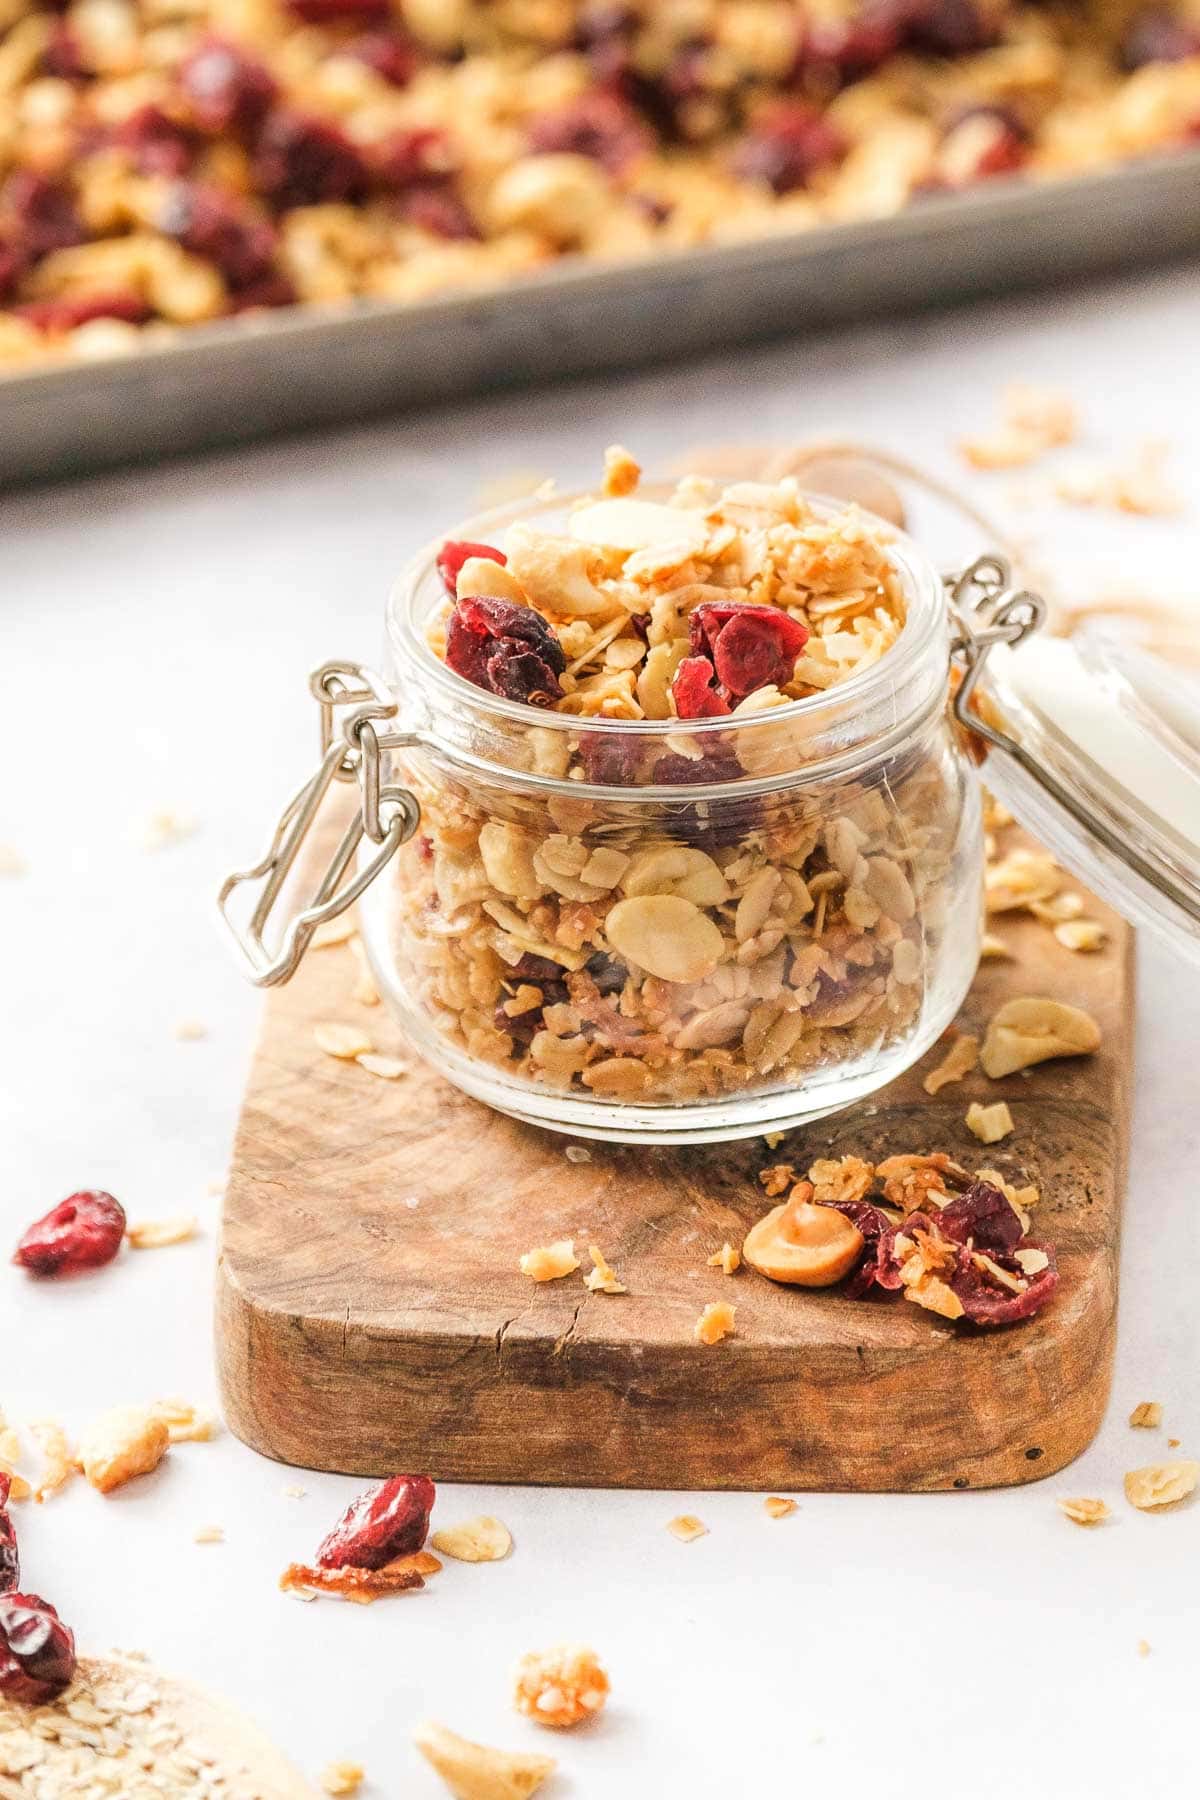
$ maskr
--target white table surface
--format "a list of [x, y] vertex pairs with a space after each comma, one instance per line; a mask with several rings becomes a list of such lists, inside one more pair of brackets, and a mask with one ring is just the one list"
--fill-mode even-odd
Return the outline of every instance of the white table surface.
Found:
[[[175, 1393], [211, 1404], [210, 1291], [222, 1173], [259, 1003], [233, 969], [207, 912], [220, 873], [257, 850], [278, 799], [307, 768], [314, 740], [304, 677], [329, 655], [372, 656], [389, 579], [410, 548], [475, 505], [481, 482], [519, 467], [586, 483], [610, 440], [626, 442], [651, 468], [695, 444], [852, 430], [960, 475], [950, 442], [988, 416], [1008, 379], [1063, 383], [1083, 404], [1097, 452], [1127, 450], [1136, 436], [1169, 437], [1180, 487], [1200, 497], [1194, 357], [1200, 274], [1178, 271], [554, 390], [517, 394], [342, 433], [7, 498], [0, 505], [0, 664], [3, 669], [1, 837], [29, 858], [28, 876], [0, 882], [0, 1119], [3, 1237], [81, 1185], [111, 1188], [133, 1217], [196, 1211], [203, 1234], [187, 1247], [124, 1257], [100, 1276], [55, 1286], [0, 1269], [0, 1401], [15, 1420], [54, 1415], [76, 1431], [109, 1404]], [[1194, 1788], [1200, 1501], [1163, 1517], [1134, 1513], [1121, 1498], [1122, 1471], [1167, 1453], [1164, 1437], [1127, 1428], [1131, 1405], [1159, 1398], [1184, 1455], [1199, 1448], [1197, 977], [1167, 951], [1141, 943], [1136, 1112], [1115, 1390], [1099, 1440], [1070, 1472], [1017, 1491], [922, 1497], [803, 1496], [796, 1516], [773, 1523], [758, 1496], [445, 1489], [441, 1519], [493, 1511], [512, 1527], [517, 1549], [502, 1566], [449, 1565], [429, 1591], [362, 1610], [328, 1602], [302, 1607], [274, 1590], [283, 1563], [307, 1555], [360, 1482], [304, 1476], [305, 1499], [283, 1496], [297, 1476], [223, 1438], [175, 1450], [158, 1473], [104, 1500], [83, 1484], [18, 1516], [28, 1585], [56, 1600], [86, 1648], [134, 1647], [240, 1701], [311, 1776], [339, 1755], [367, 1764], [367, 1796], [429, 1800], [444, 1790], [408, 1745], [411, 1722], [429, 1714], [486, 1741], [559, 1753], [554, 1796], [830, 1795], [894, 1800], [957, 1788], [975, 1797], [1174, 1795]], [[1012, 516], [1021, 531], [1036, 530], [1070, 584], [1186, 585], [1194, 569], [1195, 508], [1183, 521], [1130, 521], [1058, 509]], [[507, 1672], [520, 1652], [566, 1639], [591, 1642], [612, 1672], [613, 1702], [595, 1729], [554, 1740], [511, 1713]], [[137, 846], [138, 827], [160, 806], [196, 816], [197, 835], [153, 856]], [[1107, 1496], [1116, 1517], [1092, 1533], [1065, 1522], [1053, 1503], [1064, 1492]], [[679, 1510], [699, 1512], [711, 1535], [683, 1546], [663, 1529]], [[176, 1042], [174, 1023], [204, 1020], [204, 1042]], [[194, 1530], [222, 1525], [224, 1545], [196, 1547]], [[973, 484], [1002, 508], [1005, 477]]]

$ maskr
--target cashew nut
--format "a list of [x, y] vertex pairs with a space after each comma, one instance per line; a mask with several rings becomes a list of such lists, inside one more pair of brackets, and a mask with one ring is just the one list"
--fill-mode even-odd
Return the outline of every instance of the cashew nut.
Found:
[[766, 1277], [781, 1283], [811, 1287], [828, 1287], [844, 1278], [856, 1264], [864, 1248], [864, 1236], [851, 1221], [834, 1207], [814, 1205], [806, 1199], [795, 1198], [773, 1209], [753, 1226], [743, 1242], [743, 1259]]

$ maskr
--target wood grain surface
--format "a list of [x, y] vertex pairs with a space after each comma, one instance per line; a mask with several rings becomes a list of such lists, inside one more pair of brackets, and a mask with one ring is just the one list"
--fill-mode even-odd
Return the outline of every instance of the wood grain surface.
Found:
[[[767, 1147], [762, 1140], [681, 1150], [589, 1145], [590, 1162], [567, 1160], [564, 1137], [516, 1123], [465, 1097], [415, 1060], [407, 1077], [389, 1083], [317, 1050], [312, 1026], [323, 1018], [361, 1022], [382, 1051], [403, 1051], [398, 1029], [383, 1011], [350, 1000], [356, 967], [346, 946], [313, 952], [290, 986], [272, 991], [245, 1098], [225, 1201], [216, 1311], [220, 1378], [228, 1423], [252, 1447], [289, 1464], [376, 1476], [417, 1468], [443, 1480], [684, 1488], [927, 1490], [1021, 1483], [1061, 1469], [1091, 1441], [1106, 1402], [1114, 1344], [1120, 1199], [1126, 1161], [1133, 1018], [1133, 933], [1097, 900], [1087, 904], [1110, 932], [1103, 952], [1073, 955], [1034, 919], [1007, 917], [1001, 927], [1015, 958], [984, 963], [959, 1023], [978, 1032], [999, 1003], [1018, 994], [1046, 994], [1086, 1007], [1104, 1031], [1099, 1052], [991, 1082], [978, 1072], [929, 1099], [920, 1083], [943, 1049], [873, 1099]], [[889, 1303], [775, 1286], [745, 1267], [731, 1278], [705, 1264], [725, 1238], [737, 1243], [766, 1206], [756, 1174], [768, 1162], [934, 1150], [1040, 1184], [1036, 1233], [1057, 1243], [1062, 1280], [1056, 1301], [1032, 1322], [986, 1334], [948, 1325], [899, 1298]], [[600, 1246], [630, 1291], [621, 1297], [588, 1292], [579, 1275], [540, 1285], [519, 1273], [520, 1253], [563, 1236]], [[984, 1148], [964, 1128], [969, 1101], [1008, 1099], [1017, 1129], [1002, 1145]], [[694, 1342], [693, 1325], [708, 1300], [734, 1302], [737, 1334], [710, 1348]]]

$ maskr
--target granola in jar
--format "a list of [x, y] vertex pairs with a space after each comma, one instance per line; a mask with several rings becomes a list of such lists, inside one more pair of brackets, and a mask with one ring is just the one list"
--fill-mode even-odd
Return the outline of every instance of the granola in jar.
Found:
[[381, 987], [428, 1056], [489, 1101], [551, 1123], [638, 1108], [703, 1108], [752, 1099], [761, 1118], [811, 1116], [886, 1081], [945, 1025], [973, 970], [978, 948], [981, 860], [978, 795], [945, 714], [949, 642], [940, 590], [912, 546], [868, 514], [804, 497], [793, 480], [723, 486], [694, 477], [646, 497], [627, 452], [609, 453], [608, 492], [557, 509], [520, 508], [494, 540], [446, 538], [412, 592], [394, 686], [428, 697], [432, 716], [394, 770], [421, 802], [421, 832], [364, 902], [364, 930]]

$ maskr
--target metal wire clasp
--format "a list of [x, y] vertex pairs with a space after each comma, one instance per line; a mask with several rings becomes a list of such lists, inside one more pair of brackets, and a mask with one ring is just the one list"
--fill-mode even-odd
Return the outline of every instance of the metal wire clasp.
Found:
[[[382, 679], [358, 663], [331, 661], [310, 676], [310, 689], [320, 708], [321, 764], [285, 806], [267, 851], [255, 865], [228, 875], [217, 897], [217, 907], [242, 956], [250, 979], [261, 988], [285, 982], [294, 974], [317, 928], [349, 907], [418, 828], [420, 803], [407, 788], [381, 782], [382, 752], [417, 742], [413, 733], [380, 733], [378, 725], [393, 719], [398, 709]], [[272, 913], [333, 782], [358, 782], [359, 806], [342, 835], [309, 901], [292, 915], [275, 950], [266, 944], [265, 933]], [[241, 924], [231, 915], [230, 900], [240, 886], [262, 883], [249, 923]], [[378, 849], [346, 878], [364, 837]]]
[[976, 558], [965, 570], [945, 578], [954, 633], [952, 649], [963, 675], [953, 698], [953, 714], [966, 729], [999, 748], [1012, 750], [1013, 741], [986, 719], [979, 710], [971, 710], [971, 702], [991, 649], [1000, 642], [1013, 647], [1044, 624], [1048, 610], [1042, 597], [1029, 590], [1012, 588], [1010, 567], [1004, 558], [991, 553]]

